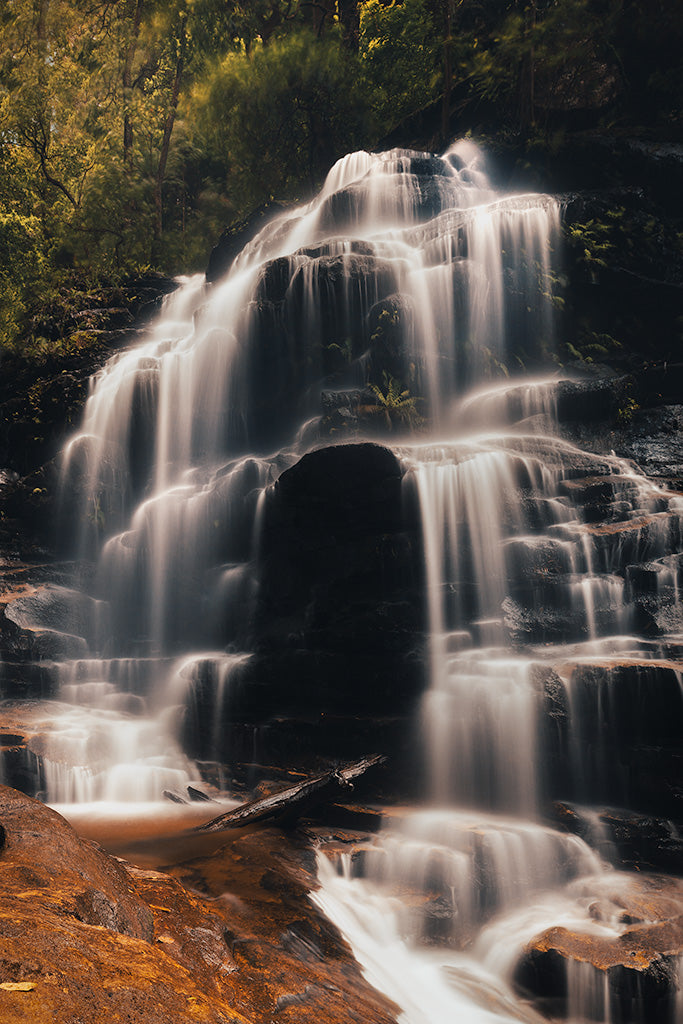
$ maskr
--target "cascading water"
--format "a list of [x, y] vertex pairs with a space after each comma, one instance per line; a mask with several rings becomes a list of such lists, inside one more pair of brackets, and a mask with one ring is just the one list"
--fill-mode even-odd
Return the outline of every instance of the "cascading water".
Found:
[[[678, 504], [617, 458], [584, 454], [554, 434], [554, 380], [484, 384], [516, 356], [538, 363], [552, 347], [551, 264], [558, 237], [559, 206], [545, 195], [501, 196], [488, 182], [480, 152], [470, 142], [457, 144], [441, 158], [407, 152], [351, 155], [334, 166], [318, 199], [273, 219], [244, 249], [225, 278], [210, 289], [199, 276], [183, 283], [144, 342], [113, 359], [95, 380], [81, 429], [64, 455], [64, 501], [82, 524], [79, 553], [96, 561], [93, 607], [88, 606], [87, 648], [59, 668], [61, 701], [41, 754], [48, 801], [151, 800], [187, 784], [199, 771], [180, 750], [176, 711], [192, 704], [192, 689], [207, 675], [217, 696], [213, 725], [249, 658], [249, 625], [258, 590], [258, 549], [267, 489], [307, 451], [326, 442], [319, 421], [320, 384], [327, 378], [339, 389], [338, 411], [365, 403], [386, 419], [416, 408], [406, 398], [418, 396], [424, 436], [393, 445], [403, 467], [405, 488], [418, 496], [425, 557], [429, 679], [416, 732], [427, 781], [423, 808], [391, 810], [378, 837], [352, 862], [321, 859], [319, 903], [346, 933], [370, 978], [399, 1002], [406, 1022], [537, 1020], [537, 1014], [513, 993], [513, 979], [526, 943], [549, 928], [573, 928], [596, 941], [622, 935], [624, 922], [593, 910], [598, 899], [613, 908], [630, 881], [611, 872], [583, 838], [550, 828], [541, 815], [560, 785], [573, 801], [628, 802], [628, 784], [616, 761], [624, 727], [611, 673], [619, 658], [640, 659], [643, 673], [671, 674], [675, 635], [655, 646], [630, 635], [635, 576], [626, 570], [647, 558], [677, 588], [678, 570], [667, 562], [682, 530]], [[574, 1019], [613, 1019], [606, 972], [568, 956], [564, 1011]], [[608, 489], [614, 516], [599, 525], [585, 512], [598, 489]], [[672, 713], [681, 717], [679, 675]]]

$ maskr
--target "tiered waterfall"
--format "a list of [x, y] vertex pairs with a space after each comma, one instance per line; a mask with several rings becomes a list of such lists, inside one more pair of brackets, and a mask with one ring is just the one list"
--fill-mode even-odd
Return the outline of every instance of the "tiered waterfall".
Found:
[[[610, 843], [597, 807], [643, 807], [648, 797], [647, 766], [639, 776], [627, 752], [654, 742], [644, 694], [660, 690], [672, 731], [682, 724], [677, 595], [682, 503], [614, 456], [583, 453], [560, 436], [554, 418], [558, 373], [526, 381], [520, 367], [551, 365], [560, 207], [550, 196], [502, 194], [491, 185], [481, 153], [466, 141], [439, 157], [403, 151], [347, 156], [332, 169], [318, 198], [274, 218], [247, 244], [224, 278], [210, 286], [200, 276], [184, 281], [142, 341], [113, 359], [94, 380], [82, 427], [64, 453], [64, 515], [79, 523], [73, 542], [95, 568], [82, 596], [54, 593], [72, 608], [64, 660], [55, 666], [61, 689], [41, 767], [48, 802], [153, 801], [197, 777], [200, 769], [183, 751], [178, 719], [191, 705], [201, 674], [211, 673], [213, 729], [220, 731], [224, 703], [252, 658], [250, 625], [259, 596], [259, 553], [266, 506], [275, 481], [313, 448], [362, 439], [367, 429], [400, 460], [406, 506], [419, 508], [424, 564], [424, 691], [411, 734], [425, 791], [420, 805], [387, 809], [380, 834], [347, 857], [321, 859], [320, 903], [345, 932], [370, 978], [398, 1002], [409, 1024], [540, 1019], [519, 991], [538, 996], [539, 1008], [575, 1020], [674, 1021], [676, 953], [661, 959], [671, 983], [657, 1003], [645, 985], [626, 999], [616, 966], [566, 951], [556, 957], [565, 977], [550, 994], [535, 989], [534, 974], [550, 942], [530, 942], [561, 928], [594, 943], [621, 937], [632, 922], [623, 908], [635, 881], [609, 867]], [[667, 624], [641, 637], [647, 588], [669, 615]], [[559, 798], [572, 828], [556, 829]]]

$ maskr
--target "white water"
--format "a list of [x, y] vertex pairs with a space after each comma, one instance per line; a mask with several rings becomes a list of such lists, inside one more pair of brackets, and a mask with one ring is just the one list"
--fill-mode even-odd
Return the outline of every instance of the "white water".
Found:
[[[182, 751], [182, 717], [201, 705], [217, 750], [234, 680], [249, 660], [248, 627], [258, 584], [258, 544], [267, 489], [305, 451], [319, 444], [319, 393], [330, 371], [333, 350], [349, 363], [336, 387], [362, 386], [373, 365], [373, 306], [398, 301], [403, 349], [393, 355], [392, 370], [420, 403], [429, 435], [399, 439], [405, 486], [418, 495], [424, 542], [429, 640], [428, 684], [416, 732], [426, 780], [423, 806], [389, 816], [356, 878], [348, 865], [320, 860], [321, 891], [313, 897], [348, 936], [370, 979], [400, 1004], [406, 1024], [539, 1020], [513, 989], [513, 975], [526, 943], [549, 927], [564, 925], [589, 934], [618, 935], [618, 925], [594, 922], [589, 907], [610, 874], [584, 840], [556, 831], [540, 819], [548, 786], [541, 754], [548, 697], [543, 680], [550, 671], [569, 716], [564, 757], [570, 795], [589, 801], [597, 788], [606, 800], [621, 796], [623, 780], [610, 765], [621, 738], [612, 710], [611, 658], [638, 655], [657, 669], [656, 652], [632, 635], [626, 566], [671, 556], [676, 504], [620, 459], [583, 454], [555, 434], [555, 378], [505, 379], [520, 349], [533, 363], [552, 347], [551, 271], [558, 242], [559, 207], [550, 196], [503, 196], [490, 185], [480, 151], [462, 141], [440, 159], [412, 153], [352, 154], [334, 166], [317, 200], [274, 219], [243, 249], [226, 278], [209, 289], [201, 276], [184, 281], [143, 343], [113, 359], [95, 379], [81, 429], [64, 453], [64, 496], [76, 490], [82, 528], [80, 551], [96, 560], [97, 627], [85, 632], [90, 655], [60, 667], [61, 704], [52, 706], [40, 740], [47, 799], [76, 814], [84, 801], [149, 809], [165, 790], [184, 791], [200, 771]], [[580, 963], [568, 970], [568, 1013], [575, 1019], [610, 1014], [599, 983]], [[618, 528], [593, 527], [584, 514], [594, 477], [611, 482], [613, 501], [625, 509]], [[576, 672], [601, 661], [608, 666], [605, 684], [591, 690]], [[605, 741], [592, 741], [597, 718]]]

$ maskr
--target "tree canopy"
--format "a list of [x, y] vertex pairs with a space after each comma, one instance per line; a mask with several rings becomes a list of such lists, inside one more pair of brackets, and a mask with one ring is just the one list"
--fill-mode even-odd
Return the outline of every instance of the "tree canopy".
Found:
[[111, 275], [146, 266], [172, 271], [205, 266], [207, 253], [221, 229], [270, 197], [296, 198], [318, 186], [333, 160], [352, 148], [373, 148], [418, 111], [441, 110], [434, 123], [435, 144], [448, 141], [448, 131], [477, 126], [483, 118], [522, 133], [540, 132], [577, 109], [635, 125], [657, 118], [664, 132], [674, 133], [682, 114], [683, 6], [670, 0], [102, 0], [6, 0], [0, 11], [0, 344], [16, 337], [30, 303], [70, 275]]

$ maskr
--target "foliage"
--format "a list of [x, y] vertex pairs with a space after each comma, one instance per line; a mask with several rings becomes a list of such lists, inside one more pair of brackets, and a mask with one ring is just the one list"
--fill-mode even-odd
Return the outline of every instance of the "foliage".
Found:
[[425, 0], [392, 0], [388, 3], [378, 0], [366, 0], [361, 6], [359, 51], [371, 104], [382, 131], [386, 132], [412, 113], [424, 107], [436, 97], [440, 83], [438, 32]]
[[571, 108], [608, 101], [615, 86], [610, 41], [614, 15], [611, 2], [602, 3], [591, 0], [532, 0], [525, 4], [507, 4], [508, 11], [494, 33], [489, 45], [477, 48], [474, 56], [473, 73], [477, 91], [483, 97], [500, 103], [518, 118], [520, 126], [527, 127], [536, 123], [541, 102], [545, 111], [558, 107]]
[[417, 408], [418, 397], [411, 396], [409, 390], [404, 388], [399, 380], [384, 371], [383, 375], [384, 391], [377, 384], [369, 384], [378, 401], [387, 426], [391, 429], [395, 426], [397, 422], [409, 427], [414, 428], [423, 422]]
[[[467, 108], [472, 126], [482, 115], [531, 141], [542, 136], [546, 153], [562, 136], [564, 122], [552, 123], [557, 111], [599, 110], [618, 123], [647, 124], [655, 120], [672, 136], [683, 114], [683, 5], [645, 0], [355, 0], [114, 0], [6, 0], [0, 7], [0, 347], [14, 344], [27, 329], [32, 304], [48, 301], [72, 275], [110, 276], [146, 264], [169, 272], [205, 267], [208, 250], [223, 228], [272, 196], [297, 198], [319, 185], [332, 162], [350, 148], [370, 148], [414, 113], [442, 101], [442, 132], [450, 131], [449, 114]], [[596, 274], [625, 239], [629, 226], [608, 218], [574, 226], [570, 244], [583, 249], [583, 267]], [[643, 227], [643, 243], [654, 251], [660, 240]]]
[[296, 196], [319, 185], [330, 164], [348, 150], [359, 146], [367, 134], [367, 108], [360, 83], [360, 71], [356, 59], [345, 51], [341, 41], [334, 33], [319, 41], [306, 27], [272, 40], [269, 45], [255, 44], [250, 52], [232, 52], [215, 64], [194, 90], [188, 115], [199, 123], [202, 146], [218, 160], [223, 153], [229, 154], [226, 182], [236, 212], [241, 213], [274, 196]]
[[578, 249], [580, 253], [577, 259], [591, 271], [607, 265], [606, 259], [614, 247], [611, 237], [611, 225], [593, 218], [584, 223], [573, 223], [566, 226], [566, 235], [569, 245]]
[[39, 220], [34, 216], [27, 216], [17, 213], [0, 211], [0, 347], [16, 336], [23, 324], [29, 302], [45, 272], [45, 260]]

